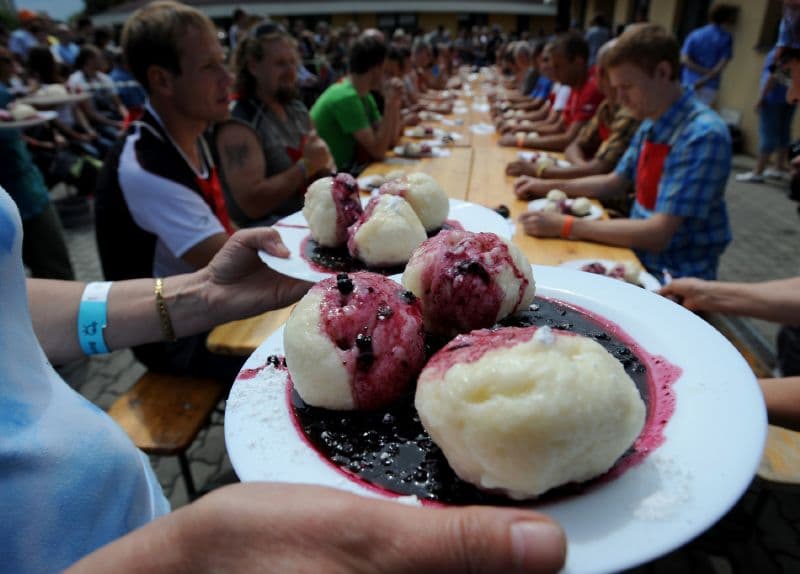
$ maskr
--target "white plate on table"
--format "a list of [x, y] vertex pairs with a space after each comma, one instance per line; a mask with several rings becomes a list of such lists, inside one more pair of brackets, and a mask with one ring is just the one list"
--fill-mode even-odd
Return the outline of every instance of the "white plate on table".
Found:
[[[551, 157], [547, 153], [528, 151], [522, 151], [518, 152], [518, 159], [525, 161], [531, 161], [535, 157]], [[558, 167], [569, 167], [572, 165], [569, 161], [562, 159], [555, 159], [555, 165]]]
[[11, 121], [0, 121], [0, 129], [22, 129], [35, 126], [52, 120], [57, 117], [57, 113], [52, 111], [41, 111], [35, 116], [21, 120]]
[[418, 155], [406, 155], [404, 146], [395, 146], [392, 150], [396, 156], [408, 159], [416, 159], [433, 158], [448, 157], [451, 155], [450, 150], [432, 145], [431, 144], [429, 153], [421, 153]]
[[91, 97], [91, 93], [85, 93], [71, 94], [61, 95], [32, 95], [21, 98], [17, 101], [36, 107], [53, 107], [81, 102], [87, 100]]
[[[559, 520], [567, 533], [569, 548], [565, 572], [570, 574], [620, 571], [644, 563], [675, 550], [709, 528], [741, 497], [758, 467], [766, 435], [766, 420], [762, 397], [749, 366], [729, 342], [705, 322], [673, 302], [635, 286], [563, 268], [534, 266], [538, 294], [581, 306], [616, 323], [646, 351], [664, 357], [683, 371], [674, 385], [675, 411], [664, 429], [665, 441], [642, 461], [619, 476], [576, 495], [533, 507]], [[305, 442], [293, 425], [287, 401], [285, 374], [267, 367], [251, 378], [239, 377], [233, 386], [226, 406], [225, 429], [226, 446], [235, 471], [241, 480], [318, 484], [350, 491], [368, 497], [389, 497], [345, 475], [322, 458]], [[282, 353], [282, 327], [260, 346], [244, 365], [251, 375], [265, 364], [267, 356]], [[417, 501], [403, 496], [402, 502]]]
[[404, 132], [404, 136], [412, 138], [425, 140], [425, 142], [432, 142], [436, 145], [441, 145], [441, 138], [447, 136], [456, 141], [462, 139], [461, 134], [444, 130], [440, 128], [433, 128], [432, 133], [428, 133], [421, 135], [415, 135], [414, 128], [407, 128]]
[[[559, 267], [563, 267], [576, 270], [581, 271], [584, 266], [593, 263], [600, 263], [607, 269], [611, 269], [622, 262], [605, 259], [579, 259], [577, 260], [572, 260], [561, 263]], [[658, 279], [647, 271], [642, 269], [638, 278], [641, 287], [650, 291], [657, 291], [661, 288], [661, 284]], [[586, 273], [591, 272], [582, 271]], [[610, 278], [616, 280], [618, 279]]]
[[[580, 217], [580, 219], [593, 220], [600, 219], [603, 214], [603, 209], [592, 202], [590, 213], [586, 216]], [[528, 203], [528, 211], [542, 211], [548, 202], [547, 198], [542, 198], [533, 200]]]
[[[273, 269], [285, 275], [312, 282], [319, 281], [337, 273], [337, 271], [320, 271], [311, 266], [302, 255], [303, 242], [309, 235], [309, 229], [301, 210], [274, 223], [273, 228], [279, 232], [284, 243], [290, 251], [290, 256], [286, 258], [275, 257], [263, 251], [259, 251], [260, 258]], [[508, 222], [493, 210], [477, 204], [451, 198], [448, 219], [458, 221], [467, 231], [482, 232], [492, 232], [510, 241], [512, 234], [512, 229]], [[366, 204], [369, 198], [362, 198], [362, 203]]]

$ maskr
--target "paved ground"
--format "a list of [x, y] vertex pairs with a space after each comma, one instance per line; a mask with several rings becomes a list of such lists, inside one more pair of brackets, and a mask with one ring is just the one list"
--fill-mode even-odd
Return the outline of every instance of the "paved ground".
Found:
[[[757, 480], [734, 509], [717, 525], [697, 540], [679, 551], [634, 571], [660, 573], [678, 572], [749, 573], [800, 572], [800, 488], [774, 485]], [[741, 184], [734, 181], [733, 175], [753, 165], [749, 158], [737, 158], [728, 188], [727, 196], [735, 239], [721, 260], [720, 278], [728, 280], [753, 281], [800, 275], [800, 250], [797, 245], [800, 222], [796, 204], [786, 198], [786, 183]], [[61, 372], [69, 383], [98, 405], [106, 408], [145, 371], [128, 352], [123, 350], [104, 357], [94, 357], [62, 368]], [[201, 488], [235, 480], [224, 446], [221, 415], [215, 415], [213, 422], [188, 452], [197, 486]], [[78, 277], [82, 280], [102, 279], [91, 221], [67, 230], [68, 243]], [[174, 508], [186, 504], [187, 498], [176, 460], [171, 458], [153, 458], [153, 465]], [[752, 321], [753, 331], [773, 346], [776, 327], [764, 322]]]

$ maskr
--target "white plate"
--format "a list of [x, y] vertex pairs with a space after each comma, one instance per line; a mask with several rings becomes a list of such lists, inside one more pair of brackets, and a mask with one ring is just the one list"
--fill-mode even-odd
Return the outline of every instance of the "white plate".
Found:
[[[591, 206], [591, 210], [589, 214], [580, 218], [580, 219], [593, 220], [600, 219], [603, 214], [602, 208], [592, 203]], [[545, 197], [528, 202], [528, 211], [541, 211], [548, 201]]]
[[356, 180], [360, 190], [371, 191], [378, 188], [386, 181], [385, 177], [381, 175], [374, 174], [372, 175], [361, 176]]
[[[562, 268], [533, 266], [539, 294], [576, 304], [615, 322], [650, 353], [661, 355], [682, 369], [682, 375], [673, 387], [676, 400], [676, 409], [665, 429], [665, 442], [641, 462], [618, 477], [580, 494], [535, 507], [558, 520], [566, 530], [569, 546], [566, 574], [620, 571], [650, 561], [685, 544], [715, 523], [743, 494], [758, 467], [766, 435], [766, 420], [762, 397], [750, 368], [730, 343], [705, 322], [673, 302], [632, 285]], [[233, 385], [226, 409], [225, 426], [226, 447], [235, 470], [242, 481], [276, 481], [327, 485], [371, 497], [385, 496], [343, 476], [308, 447], [292, 425], [286, 399], [285, 377], [269, 368], [248, 380], [240, 378]], [[261, 345], [245, 364], [244, 369], [259, 369], [269, 355], [282, 353], [282, 328]]]
[[[524, 161], [531, 161], [535, 155], [542, 156], [550, 157], [547, 153], [527, 151], [519, 151], [518, 154], [518, 158]], [[555, 163], [557, 167], [569, 167], [572, 165], [569, 161], [561, 159], [556, 159]]]
[[[612, 268], [622, 262], [605, 259], [580, 259], [576, 260], [572, 260], [561, 263], [559, 266], [580, 271], [581, 268], [590, 263], [601, 263], [608, 269]], [[661, 284], [655, 276], [643, 269], [639, 275], [638, 279], [642, 287], [651, 291], [657, 291], [661, 288]], [[616, 280], [615, 278], [610, 278]]]
[[393, 149], [394, 154], [397, 156], [408, 159], [420, 159], [427, 158], [446, 157], [450, 156], [450, 150], [435, 146], [431, 144], [429, 153], [422, 153], [419, 155], [405, 155], [405, 146], [395, 146]]
[[[442, 142], [440, 141], [442, 137], [448, 136], [456, 141], [462, 139], [461, 134], [444, 130], [440, 128], [433, 128], [432, 133], [431, 134], [415, 135], [414, 128], [409, 128], [404, 131], [404, 136], [416, 139], [422, 139], [426, 141], [432, 141], [439, 146]], [[438, 138], [436, 139], [430, 139], [432, 138]]]
[[0, 121], [0, 129], [23, 129], [44, 123], [52, 120], [57, 117], [57, 113], [50, 111], [40, 111], [37, 115], [23, 120], [13, 121]]
[[49, 95], [35, 95], [27, 96], [18, 100], [19, 102], [34, 106], [47, 107], [59, 106], [84, 101], [90, 98], [92, 94], [86, 93], [80, 93], [78, 94], [70, 94], [53, 96]]
[[[273, 226], [280, 234], [284, 243], [290, 251], [290, 256], [286, 258], [274, 257], [263, 251], [259, 251], [260, 258], [273, 269], [285, 275], [304, 280], [317, 282], [337, 273], [335, 271], [325, 272], [314, 269], [301, 255], [303, 241], [309, 234], [307, 223], [301, 210], [276, 222]], [[467, 231], [482, 232], [492, 232], [510, 241], [512, 234], [512, 228], [505, 219], [491, 209], [472, 203], [451, 198], [448, 219], [458, 221]], [[370, 198], [362, 198], [362, 203], [366, 203]]]

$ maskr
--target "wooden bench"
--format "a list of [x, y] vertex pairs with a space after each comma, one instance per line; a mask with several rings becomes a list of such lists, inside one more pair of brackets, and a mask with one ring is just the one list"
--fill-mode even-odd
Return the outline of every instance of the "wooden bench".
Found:
[[109, 410], [109, 414], [127, 433], [137, 447], [147, 454], [166, 456], [177, 456], [190, 500], [197, 496], [186, 452], [201, 430], [209, 421], [211, 415], [227, 390], [227, 386], [213, 379], [208, 379], [176, 376], [147, 372], [130, 389], [116, 400]]

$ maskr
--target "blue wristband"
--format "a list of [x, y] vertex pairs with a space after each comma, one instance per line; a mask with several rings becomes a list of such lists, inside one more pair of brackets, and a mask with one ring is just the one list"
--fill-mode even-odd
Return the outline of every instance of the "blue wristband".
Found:
[[80, 346], [86, 355], [105, 353], [110, 352], [104, 340], [104, 332], [107, 321], [107, 299], [112, 282], [93, 282], [87, 284], [82, 296], [78, 313], [78, 337]]

